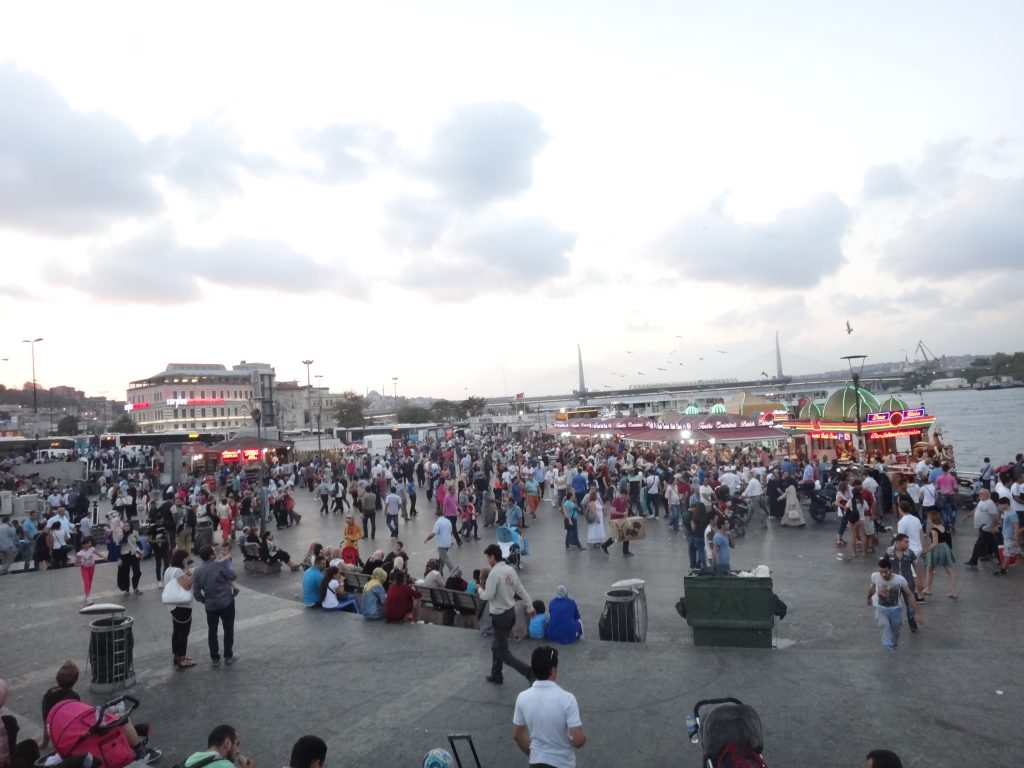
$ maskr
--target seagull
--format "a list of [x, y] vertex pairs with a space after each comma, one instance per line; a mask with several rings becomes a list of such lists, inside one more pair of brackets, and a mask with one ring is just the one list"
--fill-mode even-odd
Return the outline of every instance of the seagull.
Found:
[[715, 350], [720, 354], [727, 354], [727, 351], [723, 350]]
[[680, 335], [676, 335], [675, 338], [680, 339], [684, 338]]
[[849, 322], [850, 321], [846, 321], [846, 331], [848, 335], [852, 334], [853, 330]]
[[628, 350], [627, 349], [626, 354], [631, 354], [634, 352], [630, 350]]
[[671, 355], [675, 354], [678, 350], [679, 349], [674, 349], [668, 354]]
[[637, 375], [641, 376], [645, 376], [646, 375], [642, 372], [637, 372]]
[[662, 371], [667, 371], [667, 369], [666, 368], [658, 367], [657, 370]]
[[683, 362], [679, 362], [678, 365], [683, 366], [684, 364]]
[[704, 357], [699, 357], [699, 360], [702, 360], [700, 361], [704, 360]]

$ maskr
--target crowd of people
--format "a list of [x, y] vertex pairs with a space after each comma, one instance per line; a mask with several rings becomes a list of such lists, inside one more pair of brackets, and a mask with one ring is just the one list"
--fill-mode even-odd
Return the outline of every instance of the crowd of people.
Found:
[[[159, 590], [171, 617], [172, 664], [181, 670], [196, 666], [187, 649], [194, 602], [205, 607], [211, 664], [234, 664], [234, 605], [238, 543], [255, 545], [255, 558], [302, 571], [302, 601], [312, 609], [358, 613], [366, 620], [398, 624], [420, 621], [420, 603], [427, 589], [450, 589], [475, 594], [481, 606], [480, 630], [493, 638], [489, 682], [503, 684], [505, 667], [512, 667], [537, 688], [557, 666], [557, 653], [551, 645], [536, 648], [529, 665], [512, 654], [508, 641], [519, 636], [570, 644], [585, 636], [579, 611], [564, 585], [545, 603], [530, 596], [498, 544], [490, 544], [467, 580], [451, 549], [480, 538], [481, 529], [503, 526], [526, 534], [545, 499], [562, 519], [566, 552], [590, 548], [607, 554], [618, 541], [624, 558], [633, 556], [628, 538], [617, 536], [616, 521], [643, 517], [649, 534], [684, 538], [691, 572], [730, 573], [737, 513], [754, 528], [805, 526], [803, 496], [833, 486], [837, 544], [843, 557], [865, 560], [883, 550], [868, 593], [886, 650], [897, 650], [903, 614], [914, 632], [920, 607], [932, 592], [936, 570], [945, 571], [950, 599], [959, 597], [953, 542], [958, 520], [955, 479], [947, 466], [922, 458], [911, 475], [894, 481], [882, 457], [866, 467], [849, 467], [804, 456], [793, 458], [753, 446], [696, 450], [685, 445], [643, 446], [605, 440], [537, 440], [528, 444], [494, 443], [486, 446], [436, 445], [422, 451], [388, 451], [383, 456], [300, 462], [273, 467], [265, 486], [251, 485], [244, 474], [224, 468], [213, 478], [197, 477], [176, 487], [152, 488], [143, 475], [112, 475], [100, 498], [106, 525], [93, 531], [97, 516], [87, 495], [75, 487], [47, 489], [48, 512], [0, 522], [0, 573], [20, 557], [26, 569], [79, 566], [85, 600], [89, 602], [97, 562], [117, 562], [117, 587], [125, 595], [142, 592], [142, 562], [151, 557]], [[1005, 576], [1019, 559], [1020, 512], [1024, 510], [1024, 465], [1018, 461], [982, 480], [978, 502], [969, 512], [977, 534], [968, 568], [993, 560]], [[303, 524], [296, 497], [302, 491], [320, 499], [320, 516], [341, 516], [338, 546], [312, 544], [301, 561], [276, 545], [273, 532]], [[425, 509], [435, 520], [427, 539], [438, 550], [415, 575], [402, 539], [402, 526]], [[368, 576], [357, 599], [345, 587], [345, 574], [353, 570]], [[517, 709], [515, 741], [521, 748], [530, 717]], [[384, 514], [389, 545], [376, 546], [376, 515]], [[260, 514], [263, 495], [270, 515]]]

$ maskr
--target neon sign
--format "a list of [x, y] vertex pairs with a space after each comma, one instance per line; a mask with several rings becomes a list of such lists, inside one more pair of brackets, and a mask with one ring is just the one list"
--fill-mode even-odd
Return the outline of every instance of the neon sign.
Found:
[[165, 401], [166, 406], [179, 407], [199, 405], [222, 405], [226, 402], [224, 398], [170, 398]]
[[240, 452], [237, 450], [226, 450], [221, 452], [221, 457], [224, 462], [235, 462], [239, 460], [240, 456]]
[[151, 402], [144, 402], [142, 403], [126, 403], [124, 406], [124, 410], [127, 412], [144, 409], [151, 407]]
[[924, 409], [908, 409], [893, 411], [869, 413], [865, 415], [865, 424], [878, 424], [889, 423], [896, 427], [906, 419], [917, 419], [925, 417], [926, 413]]
[[871, 433], [866, 436], [870, 439], [894, 438], [900, 436], [918, 436], [922, 433], [920, 429], [908, 429], [906, 430], [893, 430]]
[[851, 441], [853, 438], [853, 433], [847, 432], [821, 431], [813, 431], [808, 433], [811, 438], [824, 440], [847, 441]]
[[242, 456], [244, 461], [258, 461], [260, 457], [260, 453], [259, 449], [243, 449], [242, 452]]

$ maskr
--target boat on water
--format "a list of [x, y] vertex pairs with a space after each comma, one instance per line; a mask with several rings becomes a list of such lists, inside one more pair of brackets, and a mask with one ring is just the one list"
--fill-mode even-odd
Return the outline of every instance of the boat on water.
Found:
[[1007, 375], [980, 376], [973, 385], [974, 390], [994, 390], [1024, 387], [1024, 382]]
[[949, 378], [936, 379], [923, 388], [927, 391], [944, 391], [970, 389], [972, 388], [970, 383], [966, 378], [960, 377], [953, 377]]

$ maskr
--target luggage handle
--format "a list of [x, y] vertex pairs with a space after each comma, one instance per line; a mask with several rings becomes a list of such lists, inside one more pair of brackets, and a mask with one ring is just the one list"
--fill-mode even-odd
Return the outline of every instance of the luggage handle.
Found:
[[727, 697], [723, 698], [700, 700], [695, 704], [693, 712], [695, 718], [700, 719], [699, 711], [702, 707], [726, 703], [730, 703], [739, 705], [743, 705], [743, 702], [733, 697]]
[[481, 768], [481, 764], [471, 735], [467, 734], [451, 734], [447, 737], [458, 768], [464, 767], [455, 744], [456, 740], [467, 741], [477, 768]]

